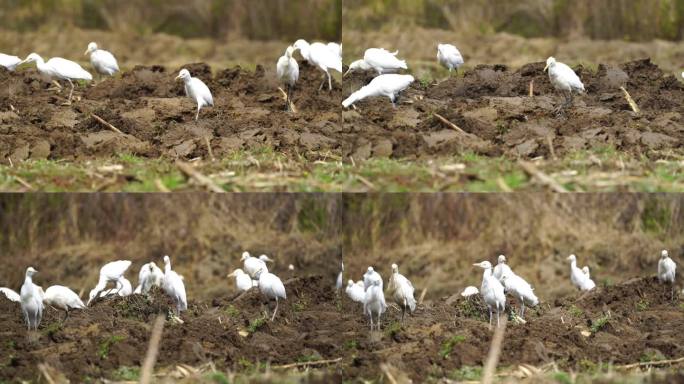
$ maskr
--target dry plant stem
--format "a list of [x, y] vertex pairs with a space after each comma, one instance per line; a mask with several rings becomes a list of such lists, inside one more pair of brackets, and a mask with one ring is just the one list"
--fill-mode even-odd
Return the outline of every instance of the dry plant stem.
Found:
[[204, 175], [198, 171], [191, 165], [187, 163], [181, 161], [177, 161], [176, 165], [179, 170], [188, 177], [193, 179], [202, 186], [206, 188], [212, 192], [221, 193], [226, 192], [216, 184], [208, 177]]
[[305, 362], [300, 362], [283, 365], [271, 367], [274, 369], [285, 369], [297, 367], [308, 366], [314, 366], [332, 364], [342, 361], [342, 357], [334, 359]]
[[519, 164], [524, 171], [531, 176], [535, 178], [543, 184], [551, 188], [554, 192], [564, 193], [568, 192], [566, 189], [552, 178], [538, 169], [536, 166], [531, 163], [524, 161], [520, 160]]
[[164, 325], [165, 319], [163, 315], [159, 315], [155, 320], [152, 331], [148, 348], [143, 365], [141, 375], [140, 384], [149, 384], [153, 375], [154, 366], [155, 366], [159, 350], [159, 346]]
[[484, 369], [482, 381], [483, 384], [491, 384], [493, 380], [498, 363], [502, 347], [505, 331], [507, 324], [507, 317], [504, 316], [504, 318], [501, 322], [500, 326], [496, 327], [492, 340]]
[[95, 114], [91, 114], [92, 117], [101, 124], [113, 131], [120, 134], [124, 134], [123, 132], [111, 124], [107, 122], [103, 119]]

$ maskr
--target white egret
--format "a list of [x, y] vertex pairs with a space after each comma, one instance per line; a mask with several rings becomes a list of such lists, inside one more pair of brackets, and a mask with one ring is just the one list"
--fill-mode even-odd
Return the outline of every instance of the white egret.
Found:
[[31, 53], [27, 58], [20, 63], [20, 64], [35, 62], [38, 70], [43, 74], [49, 77], [53, 80], [66, 80], [70, 84], [71, 88], [68, 100], [66, 104], [67, 105], [71, 104], [74, 88], [73, 80], [79, 80], [92, 81], [92, 75], [81, 67], [78, 63], [58, 57], [52, 58], [46, 62], [44, 61], [42, 57], [35, 53]]
[[337, 277], [336, 282], [336, 289], [339, 290], [343, 287], [343, 280], [344, 264], [342, 260], [341, 262], [341, 269]]
[[364, 286], [364, 290], [366, 290], [371, 286], [374, 281], [378, 281], [381, 288], [382, 290], [383, 285], [383, 281], [380, 274], [374, 270], [373, 266], [369, 266], [366, 273], [363, 276]]
[[505, 255], [498, 255], [498, 261], [497, 265], [493, 268], [493, 276], [501, 282], [505, 276], [512, 275], [513, 273], [511, 269], [507, 264]]
[[19, 64], [23, 62], [22, 61], [19, 57], [0, 53], [0, 65], [10, 71], [14, 71]]
[[347, 295], [352, 301], [362, 303], [364, 302], [365, 295], [364, 286], [363, 282], [361, 281], [354, 283], [354, 281], [350, 279], [347, 284], [345, 291]]
[[258, 282], [256, 282], [246, 273], [240, 268], [234, 270], [231, 274], [227, 275], [227, 277], [234, 277], [237, 289], [241, 292], [247, 291], [253, 287], [258, 286]]
[[377, 319], [377, 330], [379, 331], [381, 327], [380, 322], [380, 317], [386, 310], [387, 306], [385, 300], [384, 294], [382, 289], [381, 280], [373, 280], [370, 286], [366, 290], [364, 298], [364, 314], [369, 315], [371, 331], [373, 330], [373, 316], [375, 315]]
[[571, 282], [579, 289], [583, 291], [588, 291], [594, 288], [595, 284], [591, 278], [585, 274], [582, 270], [577, 267], [576, 256], [573, 254], [566, 259], [571, 261]]
[[340, 58], [341, 61], [342, 57], [342, 45], [334, 42], [330, 42], [326, 45], [329, 50]]
[[265, 262], [272, 262], [272, 260], [265, 255], [261, 255], [258, 259], [250, 255], [246, 250], [242, 255], [241, 260], [243, 262], [243, 266], [244, 270], [251, 278], [255, 279], [258, 272], [263, 269], [264, 269], [267, 273], [268, 269]]
[[570, 67], [563, 63], [559, 62], [558, 63], [554, 57], [549, 57], [544, 71], [548, 71], [550, 80], [555, 89], [564, 93], [567, 101], [558, 109], [560, 110], [566, 108], [572, 105], [573, 101], [573, 93], [585, 93], [585, 88], [582, 82], [575, 72]]
[[276, 305], [271, 320], [272, 322], [276, 315], [279, 303], [279, 299], [286, 299], [286, 290], [280, 278], [264, 269], [257, 272], [258, 285], [261, 293], [269, 299], [276, 299]]
[[448, 44], [438, 44], [438, 49], [437, 58], [440, 64], [449, 70], [451, 76], [452, 71], [455, 69], [457, 74], [460, 66], [464, 65], [464, 60], [460, 52], [454, 45]]
[[119, 290], [123, 287], [121, 279], [132, 263], [130, 260], [119, 260], [105, 264], [100, 270], [99, 279], [96, 287], [91, 290], [89, 294], [89, 299], [86, 305], [90, 305], [93, 300], [105, 289], [108, 282], [112, 282], [116, 283], [116, 289]]
[[90, 60], [95, 71], [101, 75], [112, 76], [120, 70], [116, 58], [108, 51], [99, 49], [97, 44], [94, 42], [90, 42], [84, 55], [90, 54]]
[[672, 298], [674, 299], [675, 290], [674, 286], [676, 270], [676, 265], [674, 261], [669, 257], [667, 250], [662, 250], [660, 259], [658, 263], [658, 278], [661, 283], [668, 283], [672, 285]]
[[372, 69], [376, 71], [378, 75], [382, 75], [384, 73], [393, 73], [403, 69], [408, 69], [406, 62], [397, 58], [398, 51], [390, 52], [382, 48], [370, 48], [365, 51], [363, 59], [352, 62], [349, 67], [345, 75], [358, 69], [363, 70], [368, 70]]
[[538, 305], [539, 301], [533, 291], [533, 289], [530, 284], [526, 282], [523, 278], [518, 275], [513, 273], [509, 274], [502, 275], [502, 281], [505, 291], [516, 299], [521, 306], [520, 317], [524, 319], [525, 304], [533, 307]]
[[291, 98], [292, 90], [299, 78], [299, 66], [296, 60], [292, 56], [295, 49], [293, 46], [289, 46], [286, 50], [285, 55], [281, 56], [278, 61], [276, 67], [278, 79], [286, 86], [287, 90], [286, 97], [287, 111], [291, 111]]
[[139, 283], [134, 292], [134, 293], [139, 294], [146, 294], [150, 291], [153, 286], [161, 287], [164, 276], [164, 274], [160, 268], [153, 261], [142, 266], [139, 272]]
[[[299, 50], [303, 58], [308, 62], [323, 71], [327, 77], [329, 86], [329, 90], [332, 90], [332, 81], [329, 71], [334, 70], [342, 73], [342, 62], [341, 57], [330, 49], [327, 45], [320, 43], [309, 44], [306, 40], [300, 39], [293, 44], [294, 48]], [[322, 89], [325, 83], [325, 78], [319, 89], [320, 91]]]
[[184, 81], [186, 95], [197, 103], [196, 121], [198, 120], [199, 114], [201, 109], [206, 106], [213, 106], [214, 104], [213, 97], [210, 90], [204, 82], [198, 78], [194, 78], [187, 69], [182, 69], [176, 79]]
[[171, 269], [171, 264], [169, 256], [164, 256], [165, 272], [162, 286], [165, 293], [173, 299], [176, 306], [176, 315], [180, 315], [180, 312], [187, 310], [187, 303], [185, 287], [181, 276]]
[[499, 325], [500, 312], [505, 311], [505, 299], [504, 288], [498, 279], [494, 278], [492, 274], [492, 264], [488, 261], [482, 261], [484, 262], [473, 264], [473, 265], [484, 269], [483, 277], [481, 286], [480, 293], [489, 310], [489, 323], [491, 327], [493, 312], [493, 308], [496, 309], [497, 315], [497, 328]]
[[399, 273], [397, 264], [392, 264], [391, 268], [392, 270], [392, 274], [389, 280], [388, 287], [388, 293], [398, 306], [399, 305], [402, 309], [402, 314], [401, 321], [403, 325], [405, 314], [408, 308], [412, 314], [415, 310], [416, 306], [416, 301], [414, 297], [414, 292], [415, 290], [412, 284], [406, 277]]
[[478, 288], [473, 286], [468, 286], [461, 292], [461, 296], [466, 297], [470, 297], [478, 294], [479, 292]]
[[591, 277], [590, 274], [590, 270], [588, 266], [584, 266], [582, 269], [582, 271], [586, 277], [590, 278]]
[[9, 300], [15, 302], [21, 302], [21, 298], [19, 294], [10, 288], [2, 287], [0, 289], [0, 294], [2, 294]]
[[47, 288], [44, 293], [44, 303], [54, 308], [65, 311], [65, 315], [64, 322], [68, 317], [70, 309], [85, 309], [86, 307], [78, 295], [69, 288], [61, 285], [54, 285]]
[[44, 308], [42, 295], [37, 286], [33, 283], [32, 278], [37, 272], [33, 267], [28, 267], [25, 276], [25, 280], [20, 290], [21, 304], [23, 314], [29, 330], [32, 328], [37, 331], [37, 330], [42, 318], [42, 313]]
[[368, 97], [383, 96], [388, 97], [391, 101], [394, 107], [396, 107], [396, 102], [400, 93], [410, 86], [409, 85], [415, 81], [414, 77], [410, 75], [389, 74], [385, 74], [376, 77], [367, 85], [352, 94], [342, 102], [343, 107], [347, 108], [358, 101]]

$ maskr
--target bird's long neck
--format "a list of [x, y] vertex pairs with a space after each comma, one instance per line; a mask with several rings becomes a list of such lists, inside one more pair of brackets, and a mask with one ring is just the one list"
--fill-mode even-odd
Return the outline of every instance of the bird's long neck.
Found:
[[171, 270], [171, 266], [170, 262], [165, 262], [165, 272], [170, 272]]
[[32, 284], [32, 278], [31, 276], [27, 274], [25, 277], [25, 283], [28, 284]]
[[571, 268], [573, 269], [577, 268], [576, 265], [576, 260], [572, 260], [571, 263]]

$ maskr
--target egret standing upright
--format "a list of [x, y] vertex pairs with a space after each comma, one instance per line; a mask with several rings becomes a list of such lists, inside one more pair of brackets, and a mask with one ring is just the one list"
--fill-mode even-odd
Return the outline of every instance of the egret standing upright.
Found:
[[85, 55], [90, 54], [90, 60], [93, 67], [97, 73], [101, 75], [112, 76], [120, 70], [116, 58], [108, 51], [99, 49], [97, 44], [95, 42], [91, 42], [88, 46], [84, 54]]
[[49, 59], [46, 63], [42, 57], [35, 53], [32, 53], [18, 65], [35, 62], [38, 70], [43, 74], [51, 78], [51, 80], [66, 80], [70, 84], [71, 88], [68, 100], [65, 104], [70, 106], [74, 90], [74, 85], [72, 80], [79, 80], [92, 81], [92, 75], [86, 71], [78, 64], [72, 61], [57, 57]]
[[167, 295], [173, 299], [176, 306], [175, 311], [177, 316], [179, 316], [181, 311], [187, 310], [187, 303], [185, 287], [182, 279], [176, 272], [171, 269], [170, 257], [166, 255], [163, 259], [165, 266], [165, 273], [162, 287]]
[[264, 269], [257, 271], [258, 285], [261, 293], [269, 299], [276, 299], [276, 305], [271, 320], [272, 322], [276, 315], [278, 309], [279, 299], [286, 299], [286, 290], [280, 278]]
[[197, 111], [195, 121], [197, 121], [201, 109], [206, 106], [214, 106], [213, 97], [210, 90], [204, 82], [198, 78], [192, 77], [190, 73], [187, 69], [182, 69], [176, 79], [184, 81], [186, 95], [197, 103]]
[[593, 280], [586, 274], [580, 269], [577, 266], [576, 256], [573, 254], [567, 258], [571, 263], [570, 267], [571, 269], [571, 282], [578, 288], [582, 291], [588, 291], [594, 288], [595, 284]]
[[495, 308], [497, 313], [497, 327], [499, 326], [500, 322], [499, 323], [500, 312], [504, 311], [506, 299], [505, 300], [504, 288], [498, 279], [494, 278], [492, 274], [492, 267], [490, 261], [482, 261], [484, 262], [473, 264], [473, 265], [484, 269], [483, 277], [480, 292], [483, 299], [489, 309], [489, 323], [491, 328], [493, 312], [493, 308]]
[[558, 108], [559, 112], [571, 106], [573, 102], [573, 93], [585, 93], [585, 88], [583, 83], [574, 71], [570, 67], [563, 63], [559, 62], [558, 63], [554, 57], [549, 57], [544, 71], [548, 71], [550, 80], [555, 89], [564, 93], [567, 101]]
[[395, 303], [402, 308], [401, 322], [403, 325], [405, 314], [408, 308], [412, 314], [415, 310], [416, 306], [416, 301], [414, 297], [414, 288], [410, 281], [406, 277], [399, 273], [397, 264], [392, 264], [391, 268], [392, 270], [392, 274], [389, 280], [388, 289], [389, 295], [394, 299]]
[[287, 88], [286, 99], [287, 107], [287, 111], [292, 111], [292, 101], [291, 97], [292, 91], [299, 77], [299, 67], [297, 61], [292, 56], [295, 49], [293, 46], [289, 46], [286, 50], [285, 54], [279, 58], [276, 69], [278, 78]]
[[505, 255], [498, 255], [498, 264], [494, 267], [493, 272], [493, 276], [500, 281], [502, 281], [504, 277], [508, 276], [513, 274], [512, 270], [507, 264]]
[[34, 268], [28, 267], [25, 274], [25, 280], [20, 292], [22, 312], [27, 323], [29, 332], [32, 328], [37, 331], [37, 329], [41, 321], [44, 306], [43, 303], [43, 296], [36, 285], [32, 282], [32, 276], [38, 272]]
[[455, 68], [457, 74], [460, 66], [464, 64], [464, 60], [460, 52], [454, 45], [448, 44], [438, 44], [438, 51], [437, 58], [440, 64], [449, 70], [450, 76]]
[[675, 290], [674, 286], [676, 270], [676, 265], [673, 260], [669, 256], [667, 250], [662, 250], [660, 259], [658, 263], [658, 278], [661, 283], [668, 283], [672, 285], [672, 298], [674, 299]]

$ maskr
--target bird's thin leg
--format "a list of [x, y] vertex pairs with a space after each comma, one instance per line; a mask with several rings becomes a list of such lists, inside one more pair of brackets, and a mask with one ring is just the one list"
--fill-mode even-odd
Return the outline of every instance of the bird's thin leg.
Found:
[[195, 121], [198, 121], [198, 119], [201, 108], [198, 103], [198, 107], [196, 115]]
[[500, 313], [498, 307], [497, 308], [497, 329], [500, 325]]
[[491, 329], [492, 322], [493, 312], [490, 306], [489, 311], [489, 323]]
[[370, 321], [370, 329], [372, 333], [373, 330], [373, 320], [372, 313], [369, 313]]
[[274, 310], [273, 317], [272, 315], [271, 321], [274, 321], [274, 319], [276, 315], [278, 309], [278, 305], [279, 303], [277, 296], [276, 299], [276, 306]]
[[524, 318], [525, 306], [524, 300], [523, 299], [521, 306], [522, 307], [521, 312], [521, 318], [525, 319]]
[[332, 91], [332, 89], [331, 76], [329, 72], [326, 72], [326, 73], [328, 80], [329, 87], [329, 91]]
[[65, 323], [69, 315], [68, 307], [65, 312], [66, 312], [64, 319], [63, 318], [62, 323]]
[[291, 85], [288, 84], [287, 91], [287, 98], [286, 102], [287, 104], [286, 109], [289, 113], [291, 110]]
[[322, 90], [326, 80], [325, 75], [321, 83], [321, 85], [320, 85], [318, 90], [320, 91]]
[[379, 313], [378, 312], [376, 327], [379, 332], [381, 329], [381, 320], [380, 318], [381, 314]]
[[73, 82], [69, 79], [67, 79], [69, 83], [71, 88], [70, 91], [69, 97], [67, 102], [66, 105], [70, 105], [72, 101], [72, 98], [74, 90], [74, 86]]
[[404, 319], [406, 310], [406, 306], [402, 306], [402, 312], [401, 323], [403, 326], [404, 322]]

